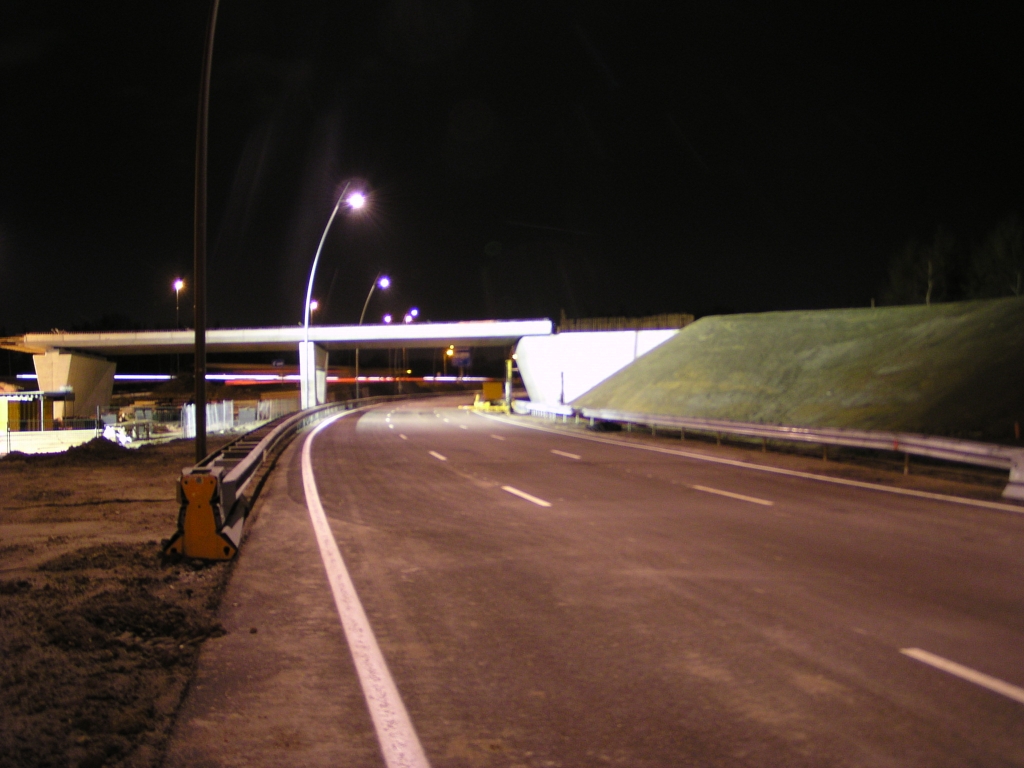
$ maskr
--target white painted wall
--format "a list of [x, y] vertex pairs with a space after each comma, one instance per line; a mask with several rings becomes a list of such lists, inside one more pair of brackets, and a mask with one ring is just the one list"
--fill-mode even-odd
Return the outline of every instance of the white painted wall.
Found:
[[517, 364], [531, 401], [537, 403], [570, 403], [644, 354], [669, 339], [679, 331], [666, 330], [569, 332], [546, 336], [523, 337], [516, 349]]

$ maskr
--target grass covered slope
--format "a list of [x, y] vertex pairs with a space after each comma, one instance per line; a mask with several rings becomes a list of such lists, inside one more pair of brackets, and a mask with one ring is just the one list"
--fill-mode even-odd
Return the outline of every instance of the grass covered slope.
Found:
[[1009, 299], [888, 308], [784, 312], [706, 317], [696, 322], [573, 402], [575, 406], [776, 424], [892, 430], [1002, 440], [1013, 439], [1013, 421], [1024, 421], [1024, 299]]

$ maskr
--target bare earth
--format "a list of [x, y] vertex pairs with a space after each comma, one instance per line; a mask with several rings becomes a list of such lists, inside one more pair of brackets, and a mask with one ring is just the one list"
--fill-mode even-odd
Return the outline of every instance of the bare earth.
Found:
[[63, 454], [38, 456], [11, 455], [0, 460], [0, 702], [0, 766], [150, 766], [158, 764], [168, 732], [204, 640], [223, 632], [215, 617], [230, 566], [161, 562], [159, 542], [174, 532], [178, 511], [174, 484], [182, 468], [193, 462], [193, 443], [182, 441], [129, 451], [102, 439]]

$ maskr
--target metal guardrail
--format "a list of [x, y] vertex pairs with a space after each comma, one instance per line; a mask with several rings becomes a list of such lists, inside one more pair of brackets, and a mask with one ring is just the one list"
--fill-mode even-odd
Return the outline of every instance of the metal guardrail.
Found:
[[446, 394], [451, 393], [422, 393], [406, 395], [370, 397], [327, 404], [282, 417], [243, 435], [205, 458], [198, 464], [183, 471], [178, 487], [179, 515], [177, 529], [171, 538], [163, 543], [163, 553], [208, 560], [226, 560], [234, 557], [240, 547], [245, 522], [260, 484], [251, 485], [261, 467], [274, 460], [283, 448], [299, 431], [336, 413], [369, 407], [385, 402]]
[[517, 413], [524, 414], [537, 414], [553, 416], [573, 416], [578, 412], [569, 405], [544, 403], [534, 403], [530, 401], [522, 400], [513, 400], [512, 405], [512, 410]]
[[811, 428], [762, 424], [590, 408], [574, 409], [568, 406], [546, 406], [542, 404], [518, 405], [523, 401], [517, 401], [517, 412], [531, 412], [566, 418], [576, 416], [590, 420], [592, 424], [598, 421], [642, 425], [653, 428], [665, 428], [708, 433], [718, 436], [729, 435], [781, 441], [888, 451], [1010, 471], [1009, 481], [1002, 494], [1004, 498], [1024, 501], [1024, 449], [1001, 445], [912, 433], [830, 428]]

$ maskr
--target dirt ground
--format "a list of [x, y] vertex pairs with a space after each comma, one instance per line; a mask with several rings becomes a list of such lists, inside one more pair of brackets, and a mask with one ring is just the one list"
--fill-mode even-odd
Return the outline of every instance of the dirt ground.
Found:
[[180, 441], [131, 451], [100, 439], [62, 454], [41, 456], [9, 455], [0, 462], [0, 766], [82, 766], [156, 766], [203, 641], [224, 632], [215, 618], [230, 566], [174, 563], [161, 560], [159, 542], [173, 533], [178, 513], [174, 484], [182, 468], [194, 462], [192, 441]]

